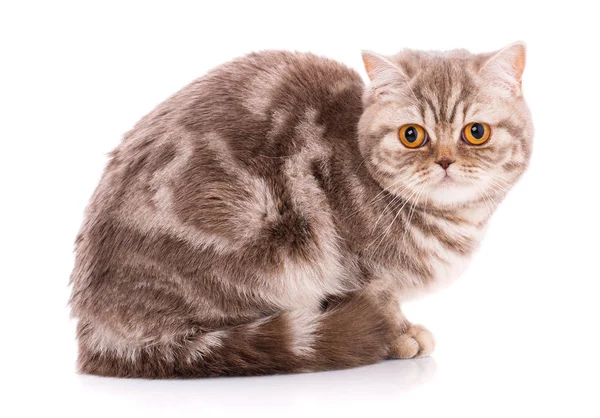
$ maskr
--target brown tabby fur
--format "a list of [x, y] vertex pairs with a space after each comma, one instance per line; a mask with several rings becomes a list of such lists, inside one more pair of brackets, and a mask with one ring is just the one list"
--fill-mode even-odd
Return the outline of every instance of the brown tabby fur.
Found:
[[[400, 312], [400, 301], [453, 278], [477, 247], [490, 214], [525, 169], [530, 155], [532, 130], [529, 114], [520, 91], [520, 76], [524, 63], [524, 47], [517, 43], [496, 54], [471, 55], [465, 51], [434, 53], [407, 51], [388, 58], [365, 52], [365, 64], [372, 82], [366, 90], [359, 74], [339, 63], [310, 54], [271, 51], [252, 54], [223, 65], [181, 90], [142, 119], [117, 147], [92, 198], [76, 246], [76, 261], [72, 277], [72, 313], [78, 318], [79, 366], [80, 372], [108, 376], [158, 378], [268, 374], [338, 369], [374, 363], [386, 358], [428, 355], [434, 343], [426, 328], [411, 325]], [[405, 123], [419, 123], [429, 131], [429, 143], [417, 150], [404, 149], [396, 137], [399, 126]], [[492, 126], [492, 137], [484, 146], [474, 147], [460, 141], [460, 129], [470, 121], [484, 121]], [[443, 170], [435, 162], [442, 158], [453, 158], [456, 183], [439, 185]]]

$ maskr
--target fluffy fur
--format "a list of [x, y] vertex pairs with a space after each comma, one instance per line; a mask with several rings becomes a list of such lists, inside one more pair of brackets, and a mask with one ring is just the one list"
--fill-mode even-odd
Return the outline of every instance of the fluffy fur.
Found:
[[[76, 261], [72, 276], [72, 313], [78, 319], [79, 365], [81, 372], [108, 376], [161, 378], [283, 373], [338, 369], [373, 363], [388, 358], [406, 358], [430, 354], [434, 339], [425, 328], [410, 324], [401, 313], [400, 303], [414, 294], [451, 281], [463, 270], [480, 241], [493, 210], [525, 170], [531, 151], [532, 123], [520, 89], [526, 53], [522, 44], [514, 44], [494, 54], [471, 54], [465, 51], [435, 52], [404, 51], [389, 58], [365, 51], [363, 57], [371, 82], [366, 88], [358, 73], [337, 62], [310, 54], [271, 51], [251, 54], [221, 66], [179, 91], [141, 120], [116, 149], [91, 200], [76, 245]], [[398, 127], [408, 123], [423, 125], [430, 137], [426, 145], [417, 149], [405, 148], [398, 139]], [[468, 122], [486, 122], [492, 129], [491, 139], [482, 146], [467, 145], [461, 138], [461, 131]], [[454, 162], [445, 170], [440, 160]]]

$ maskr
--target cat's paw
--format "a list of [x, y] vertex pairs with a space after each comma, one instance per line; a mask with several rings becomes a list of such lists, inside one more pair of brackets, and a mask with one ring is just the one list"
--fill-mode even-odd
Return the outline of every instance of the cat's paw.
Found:
[[433, 351], [435, 343], [432, 333], [421, 325], [412, 325], [395, 341], [393, 349], [393, 357], [403, 359], [428, 356]]

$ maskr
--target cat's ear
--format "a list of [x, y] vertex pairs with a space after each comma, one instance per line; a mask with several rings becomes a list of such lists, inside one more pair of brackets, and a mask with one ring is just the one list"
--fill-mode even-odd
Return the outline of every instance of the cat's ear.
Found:
[[515, 95], [517, 96], [521, 94], [521, 82], [526, 60], [526, 45], [522, 42], [515, 42], [491, 55], [484, 63], [479, 71], [480, 75], [486, 79], [490, 84], [498, 88], [507, 95]]
[[385, 56], [369, 51], [362, 51], [362, 57], [367, 74], [371, 82], [369, 89], [372, 94], [378, 97], [399, 93], [403, 91], [408, 81], [408, 77], [402, 69]]

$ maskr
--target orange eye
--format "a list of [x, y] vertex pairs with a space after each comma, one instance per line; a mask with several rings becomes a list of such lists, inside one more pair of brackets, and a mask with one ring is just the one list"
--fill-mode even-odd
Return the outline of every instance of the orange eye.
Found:
[[398, 134], [399, 138], [403, 145], [409, 148], [417, 148], [425, 144], [427, 139], [427, 135], [425, 129], [419, 125], [415, 124], [407, 124], [400, 127]]
[[481, 145], [486, 142], [489, 138], [491, 133], [489, 124], [474, 122], [468, 124], [464, 127], [462, 135], [464, 140], [468, 143], [474, 145]]

